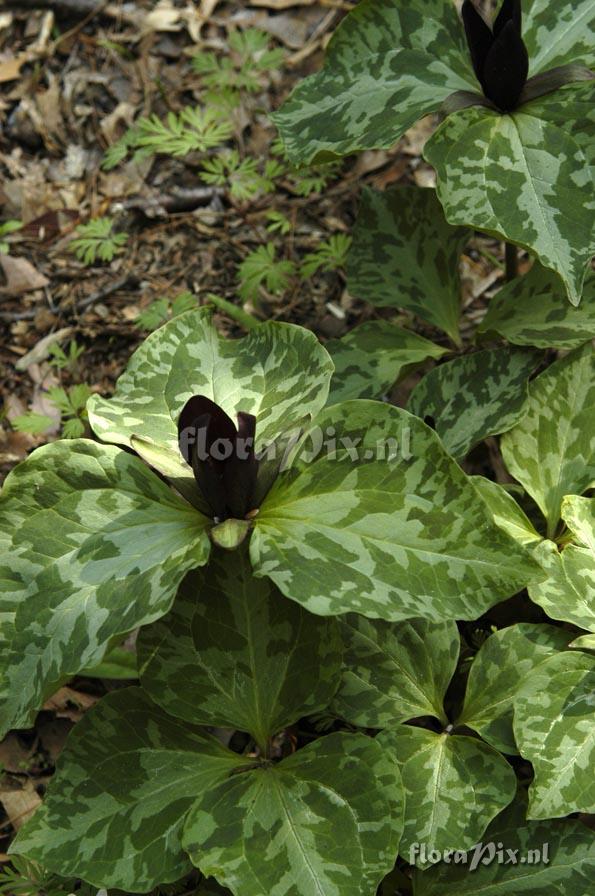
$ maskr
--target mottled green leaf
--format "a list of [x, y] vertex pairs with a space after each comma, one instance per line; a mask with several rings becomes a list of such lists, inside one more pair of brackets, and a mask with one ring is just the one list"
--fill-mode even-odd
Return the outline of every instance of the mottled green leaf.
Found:
[[118, 380], [114, 397], [108, 400], [94, 395], [89, 402], [89, 419], [94, 431], [102, 440], [130, 446], [181, 489], [195, 487], [192, 472], [179, 453], [177, 422], [182, 407], [192, 394], [201, 394], [216, 402], [233, 418], [240, 410], [257, 416], [256, 445], [257, 451], [271, 443], [281, 434], [307, 422], [325, 404], [333, 366], [327, 353], [311, 332], [293, 325], [273, 322], [266, 323], [239, 340], [228, 340], [219, 335], [212, 322], [210, 310], [202, 308], [179, 315], [150, 335], [133, 355], [126, 370]]
[[580, 649], [591, 650], [595, 650], [595, 634], [586, 634], [579, 637], [573, 640], [569, 646], [575, 648]]
[[477, 90], [477, 83], [472, 73], [461, 24], [451, 0], [401, 0], [364, 0], [341, 24], [330, 43], [323, 70], [301, 82], [274, 118], [291, 161], [308, 164], [316, 158], [347, 154], [361, 149], [389, 147], [419, 118], [439, 109], [444, 99], [456, 90]]
[[595, 759], [595, 727], [592, 720], [595, 707], [595, 659], [592, 655], [578, 652], [563, 652], [549, 658], [539, 665], [529, 676], [514, 701], [514, 733], [521, 755], [532, 762], [535, 778], [529, 790], [529, 818], [548, 818], [565, 816], [574, 811], [595, 813], [595, 778], [593, 774]]
[[533, 583], [529, 588], [529, 594], [532, 600], [544, 609], [550, 617], [573, 624], [588, 631], [595, 632], [595, 551], [571, 543], [560, 552], [556, 544], [547, 539], [535, 548], [534, 556], [541, 564], [547, 577], [539, 583]]
[[474, 445], [491, 435], [502, 433], [512, 428], [523, 415], [523, 407], [528, 395], [528, 379], [541, 357], [537, 352], [502, 347], [468, 354], [439, 365], [425, 375], [412, 392], [407, 406], [410, 411], [423, 419], [432, 418], [436, 430], [448, 452], [456, 458], [463, 458]]
[[520, 623], [495, 632], [483, 643], [473, 661], [470, 669], [463, 707], [456, 724], [465, 725], [475, 730], [482, 738], [499, 751], [509, 754], [518, 754], [513, 732], [513, 699], [519, 688], [533, 669], [550, 656], [566, 648], [571, 637], [569, 633], [549, 625], [542, 624]]
[[346, 267], [348, 287], [352, 294], [375, 305], [403, 308], [442, 329], [458, 344], [461, 295], [459, 272], [460, 253], [470, 236], [468, 229], [448, 225], [434, 190], [411, 187], [396, 187], [383, 193], [365, 188], [355, 227], [353, 240]]
[[561, 515], [569, 530], [573, 535], [575, 540], [578, 545], [589, 550], [595, 555], [595, 498], [587, 498], [574, 495], [567, 495], [562, 499]]
[[340, 339], [330, 340], [326, 345], [335, 366], [329, 396], [329, 404], [360, 398], [380, 399], [403, 374], [429, 358], [438, 358], [445, 354], [445, 349], [428, 340], [389, 321], [378, 320], [368, 322], [356, 327]]
[[541, 541], [542, 537], [537, 531], [523, 510], [512, 495], [502, 485], [481, 476], [473, 476], [471, 479], [482, 499], [488, 507], [495, 523], [523, 546], [529, 546]]
[[113, 637], [161, 617], [170, 607], [178, 585], [186, 571], [205, 563], [209, 553], [206, 518], [176, 495], [140, 461], [123, 450], [85, 440], [59, 441], [39, 449], [9, 475], [1, 495], [4, 511], [22, 516], [22, 523], [14, 529], [9, 550], [15, 553], [20, 588], [6, 678], [7, 698], [2, 714], [2, 729], [27, 723], [30, 711], [36, 709], [61, 679], [101, 660]]
[[549, 0], [523, 0], [524, 23], [523, 28], [523, 38], [528, 50], [531, 76], [549, 69], [569, 63], [580, 63], [591, 68], [595, 63], [595, 42], [592, 37], [595, 30], [595, 6], [592, 0], [564, 0], [554, 3]]
[[11, 851], [39, 862], [44, 868], [64, 876], [79, 876], [95, 886], [145, 892], [157, 885], [174, 881], [188, 873], [192, 867], [181, 845], [182, 828], [187, 813], [199, 793], [208, 791], [240, 765], [242, 759], [191, 725], [177, 721], [155, 706], [140, 688], [129, 688], [109, 694], [77, 724], [60, 759], [58, 771], [41, 806], [13, 843]]
[[415, 848], [424, 843], [427, 851], [449, 849], [468, 849], [482, 836], [490, 821], [513, 799], [516, 787], [516, 779], [513, 770], [502, 756], [487, 744], [466, 736], [445, 733], [438, 734], [422, 728], [401, 725], [381, 732], [377, 739], [382, 747], [397, 758], [400, 765], [406, 801], [404, 833], [401, 840], [400, 855], [412, 864], [423, 866], [434, 863], [429, 855], [425, 860]]
[[490, 301], [487, 314], [478, 329], [479, 333], [497, 333], [515, 345], [530, 345], [542, 348], [572, 349], [580, 346], [595, 336], [595, 272], [587, 272], [580, 306], [575, 307], [566, 301], [564, 289], [558, 276], [535, 262], [529, 273], [506, 284]]
[[493, 604], [523, 588], [539, 571], [529, 555], [493, 523], [490, 513], [461, 469], [446, 453], [435, 433], [417, 418], [403, 410], [383, 403], [361, 400], [330, 407], [317, 420], [317, 426], [306, 434], [298, 459], [278, 479], [259, 510], [250, 545], [251, 559], [257, 575], [270, 576], [282, 592], [318, 615], [336, 615], [354, 611], [366, 616], [394, 620], [422, 617], [434, 620], [476, 618]]
[[375, 892], [380, 880], [393, 866], [402, 829], [402, 789], [397, 764], [371, 739], [358, 734], [333, 734], [316, 741], [276, 765], [263, 766], [236, 775], [200, 796], [189, 814], [184, 830], [184, 844], [196, 865], [240, 896], [356, 896]]
[[232, 553], [213, 552], [208, 567], [188, 576], [170, 614], [141, 632], [138, 645], [142, 684], [156, 702], [173, 715], [200, 724], [232, 728], [249, 732], [264, 747], [270, 737], [305, 714], [327, 708], [336, 690], [340, 678], [341, 644], [335, 620], [315, 617], [282, 596], [269, 579], [257, 579], [252, 575], [247, 556], [243, 550]]
[[512, 430], [504, 435], [501, 442], [502, 452], [508, 470], [524, 487], [538, 505], [546, 518], [550, 538], [555, 533], [559, 520], [562, 497], [569, 494], [582, 494], [595, 480], [595, 431], [592, 423], [595, 418], [595, 359], [592, 346], [588, 344], [553, 364], [530, 384], [525, 416]]
[[[525, 801], [517, 799], [491, 823], [477, 847], [468, 852], [464, 861], [450, 856], [447, 861], [440, 862], [427, 871], [416, 870], [414, 874], [414, 896], [447, 896], [452, 893], [458, 896], [558, 896], [586, 896], [591, 892], [595, 866], [595, 841], [591, 830], [577, 819], [567, 819], [563, 821], [525, 821]], [[498, 859], [498, 849], [503, 849], [503, 860]]]
[[334, 710], [349, 722], [363, 727], [380, 728], [421, 716], [432, 715], [447, 724], [443, 706], [444, 695], [456, 668], [459, 651], [459, 636], [455, 622], [433, 623], [420, 619], [398, 624], [366, 619], [358, 615], [351, 614], [341, 619], [341, 629], [345, 646], [343, 679], [333, 705]]
[[[506, 115], [481, 107], [474, 106], [451, 114], [426, 144], [425, 157], [436, 168], [438, 177], [437, 190], [448, 221], [453, 225], [471, 226], [498, 236], [534, 252], [544, 266], [556, 272], [562, 278], [570, 301], [577, 306], [580, 300], [587, 265], [595, 249], [595, 204], [592, 167], [583, 146], [584, 136], [573, 127], [576, 118], [583, 117], [584, 90], [590, 90], [591, 104], [589, 111], [591, 129], [595, 118], [595, 81], [564, 89], [564, 116], [554, 120], [544, 120], [543, 111], [553, 93], [520, 107], [514, 113]], [[579, 104], [579, 110], [572, 109], [575, 95]]]

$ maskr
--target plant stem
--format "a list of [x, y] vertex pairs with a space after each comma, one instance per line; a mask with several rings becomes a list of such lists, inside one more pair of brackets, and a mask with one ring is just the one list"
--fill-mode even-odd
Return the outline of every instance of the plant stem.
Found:
[[507, 282], [515, 278], [519, 275], [518, 252], [517, 247], [511, 243], [505, 242], [505, 275]]
[[236, 305], [217, 295], [209, 293], [207, 297], [209, 303], [214, 305], [221, 311], [237, 322], [241, 326], [248, 331], [257, 329], [261, 326], [261, 322], [255, 317]]

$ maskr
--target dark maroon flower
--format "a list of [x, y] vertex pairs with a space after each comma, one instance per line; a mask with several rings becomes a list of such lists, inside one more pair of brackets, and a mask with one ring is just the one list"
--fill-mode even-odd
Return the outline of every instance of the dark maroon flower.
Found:
[[251, 509], [258, 469], [258, 461], [255, 454], [255, 440], [256, 418], [250, 414], [242, 412], [237, 413], [237, 427], [221, 407], [205, 396], [196, 395], [189, 399], [182, 410], [178, 422], [178, 435], [180, 450], [184, 458], [192, 467], [197, 484], [215, 519], [221, 521], [230, 517], [242, 520]]
[[486, 97], [492, 101], [501, 111], [508, 112], [515, 108], [527, 79], [529, 66], [528, 53], [522, 38], [522, 23], [521, 0], [504, 0], [491, 29], [473, 4], [472, 0], [465, 0], [462, 10], [463, 20], [474, 70]]

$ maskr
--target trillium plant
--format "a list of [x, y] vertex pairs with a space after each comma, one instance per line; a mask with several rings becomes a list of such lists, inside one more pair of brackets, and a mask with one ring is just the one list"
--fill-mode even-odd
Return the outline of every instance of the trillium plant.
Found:
[[[302, 82], [274, 117], [290, 157], [299, 164], [391, 145], [421, 118], [433, 114], [436, 126], [423, 151], [437, 178], [437, 189], [397, 186], [382, 192], [364, 188], [347, 263], [348, 291], [385, 312], [324, 347], [309, 330], [287, 323], [262, 322], [242, 338], [224, 338], [207, 307], [186, 311], [153, 332], [133, 355], [111, 398], [91, 397], [87, 413], [95, 438], [53, 442], [36, 450], [8, 475], [0, 497], [0, 734], [31, 726], [43, 703], [71, 677], [92, 672], [135, 638], [135, 668], [75, 724], [42, 805], [17, 833], [10, 852], [70, 882], [131, 893], [191, 892], [203, 896], [369, 896], [536, 893], [586, 896], [595, 871], [595, 849], [586, 816], [595, 813], [593, 713], [595, 702], [595, 275], [590, 266], [594, 248], [595, 3], [505, 0], [499, 9], [433, 0], [363, 0], [340, 22], [321, 71]], [[474, 332], [461, 335], [459, 263], [477, 233], [506, 242], [507, 271]], [[398, 405], [388, 400], [394, 383], [414, 371], [416, 384]], [[391, 307], [413, 322], [436, 342], [390, 319]]]

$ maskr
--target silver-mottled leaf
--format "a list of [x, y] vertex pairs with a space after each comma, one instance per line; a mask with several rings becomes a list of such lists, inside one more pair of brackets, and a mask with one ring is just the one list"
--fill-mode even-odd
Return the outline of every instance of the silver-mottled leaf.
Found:
[[22, 517], [22, 523], [14, 528], [6, 564], [13, 552], [17, 561], [13, 594], [16, 610], [10, 650], [6, 658], [6, 697], [1, 716], [1, 729], [27, 724], [30, 715], [63, 678], [99, 661], [113, 637], [163, 616], [170, 608], [178, 585], [186, 571], [206, 563], [209, 554], [208, 519], [178, 497], [138, 459], [118, 448], [84, 440], [68, 440], [42, 447], [12, 471], [3, 488], [1, 503], [6, 513]]
[[380, 399], [401, 376], [430, 358], [438, 358], [447, 353], [445, 349], [428, 340], [389, 321], [379, 320], [365, 323], [356, 327], [340, 339], [331, 340], [325, 344], [335, 365], [329, 396], [329, 405], [348, 400], [368, 398]]
[[395, 620], [420, 617], [434, 620], [476, 618], [493, 604], [525, 587], [540, 571], [528, 553], [497, 527], [470, 481], [443, 448], [437, 435], [417, 418], [398, 408], [362, 399], [328, 408], [317, 420], [317, 426], [306, 435], [295, 464], [279, 477], [259, 510], [249, 549], [256, 574], [270, 576], [283, 593], [320, 616], [357, 612], [368, 617]]
[[463, 458], [474, 445], [491, 435], [502, 433], [512, 428], [523, 415], [524, 405], [528, 395], [528, 380], [539, 361], [540, 353], [502, 347], [464, 355], [436, 366], [415, 387], [409, 399], [408, 409], [423, 419], [432, 418], [436, 430], [448, 452], [456, 458]]
[[[591, 830], [578, 819], [566, 819], [562, 821], [526, 821], [526, 800], [517, 799], [492, 822], [476, 847], [468, 851], [465, 858], [450, 856], [427, 871], [416, 870], [414, 874], [414, 896], [489, 896], [587, 896], [590, 892], [595, 869], [595, 841]], [[498, 858], [498, 849], [502, 849], [503, 861]]]
[[568, 632], [545, 624], [520, 623], [495, 632], [483, 643], [473, 660], [469, 674], [463, 707], [456, 724], [465, 725], [473, 729], [487, 742], [499, 751], [509, 754], [518, 754], [512, 727], [514, 696], [529, 674], [543, 661], [557, 652], [566, 648], [571, 637]]
[[[504, 758], [494, 749], [481, 741], [465, 736], [445, 733], [438, 734], [423, 728], [401, 725], [393, 729], [387, 729], [379, 734], [377, 740], [388, 753], [395, 756], [400, 764], [406, 800], [405, 825], [399, 854], [412, 864], [424, 867], [437, 861], [430, 856], [431, 850], [468, 849], [482, 836], [489, 823], [514, 797], [516, 786], [515, 774]], [[416, 849], [422, 842], [427, 847], [426, 861]]]
[[140, 688], [129, 688], [109, 694], [77, 724], [60, 759], [60, 765], [42, 805], [12, 843], [12, 851], [40, 863], [45, 868], [62, 876], [81, 877], [94, 886], [145, 892], [160, 884], [174, 882], [193, 869], [180, 841], [185, 817], [198, 794], [211, 790], [221, 780], [226, 779], [242, 760], [193, 726], [170, 717], [152, 703]]
[[[589, 122], [591, 131], [595, 120], [595, 80], [569, 87], [522, 106], [508, 116], [482, 107], [471, 107], [449, 115], [425, 146], [425, 158], [436, 168], [438, 177], [437, 190], [448, 221], [454, 225], [475, 227], [526, 248], [536, 255], [544, 266], [556, 272], [562, 278], [569, 300], [576, 305], [580, 302], [587, 265], [595, 251], [595, 196], [592, 160], [584, 146], [584, 94], [590, 95]], [[543, 113], [549, 102], [555, 103], [558, 114], [547, 121]], [[559, 92], [564, 98], [561, 110]]]
[[506, 284], [490, 301], [487, 314], [478, 329], [478, 333], [496, 333], [517, 345], [528, 345], [543, 348], [571, 349], [579, 347], [595, 336], [595, 272], [589, 271], [586, 277], [580, 305], [575, 306], [566, 301], [564, 289], [558, 276], [535, 262], [529, 273]]
[[351, 614], [340, 620], [345, 648], [342, 682], [333, 704], [333, 709], [350, 723], [368, 728], [382, 728], [420, 716], [434, 715], [446, 725], [447, 721], [443, 705], [444, 695], [456, 668], [459, 652], [459, 636], [455, 622], [432, 623], [425, 620], [414, 620], [397, 624], [374, 620]]
[[364, 189], [346, 268], [348, 286], [350, 293], [375, 305], [400, 308], [410, 311], [445, 331], [455, 342], [459, 343], [459, 324], [461, 297], [459, 266], [461, 251], [471, 235], [469, 229], [448, 225], [434, 190], [400, 186], [383, 192]]
[[462, 27], [453, 3], [441, 0], [364, 0], [341, 24], [330, 43], [323, 70], [300, 83], [282, 107], [273, 117], [279, 129], [289, 157], [294, 162], [306, 163], [367, 148], [390, 147], [420, 117], [438, 110], [446, 97], [456, 90], [477, 90], [477, 83], [472, 72]]
[[575, 651], [558, 653], [541, 663], [529, 676], [514, 701], [514, 733], [521, 755], [532, 762], [535, 778], [529, 790], [529, 804], [528, 817], [536, 819], [562, 817], [575, 812], [595, 813], [595, 778], [593, 774], [595, 759], [595, 727], [592, 722], [595, 706], [595, 656]]
[[403, 807], [402, 788], [397, 763], [373, 740], [362, 735], [338, 733], [319, 739], [276, 765], [263, 766], [236, 775], [200, 796], [188, 816], [183, 842], [195, 864], [239, 896], [355, 896], [375, 891], [381, 879], [394, 866], [402, 827]]
[[559, 521], [562, 497], [569, 494], [581, 494], [595, 481], [595, 430], [592, 423], [595, 418], [595, 357], [592, 345], [588, 344], [553, 364], [530, 384], [525, 416], [513, 429], [502, 437], [501, 444], [503, 457], [509, 471], [524, 487], [538, 505], [546, 518], [549, 538], [554, 535]]
[[327, 708], [339, 684], [342, 645], [335, 620], [316, 617], [284, 598], [269, 579], [253, 577], [245, 550], [231, 552], [213, 551], [207, 568], [187, 576], [170, 615], [140, 632], [138, 647], [142, 684], [155, 701], [171, 714], [194, 723], [249, 731], [264, 749], [269, 738], [302, 716]]

